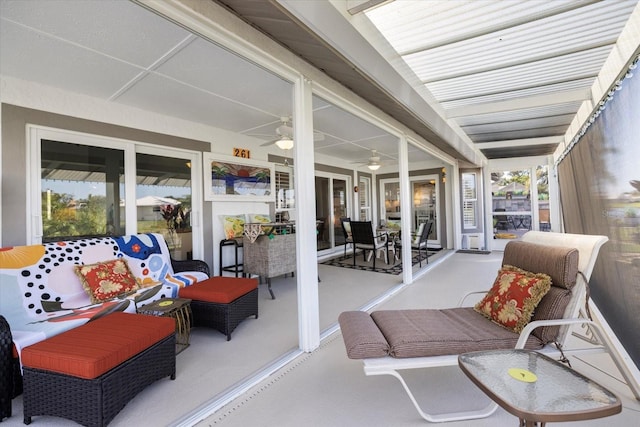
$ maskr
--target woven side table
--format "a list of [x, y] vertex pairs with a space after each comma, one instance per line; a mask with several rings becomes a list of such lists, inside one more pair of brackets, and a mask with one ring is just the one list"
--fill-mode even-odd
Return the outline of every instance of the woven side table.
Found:
[[176, 354], [180, 353], [190, 345], [190, 332], [192, 321], [192, 314], [190, 304], [192, 299], [176, 298], [164, 298], [149, 304], [145, 305], [137, 309], [138, 314], [153, 315], [163, 317], [171, 317], [175, 319], [176, 325]]
[[251, 239], [245, 235], [244, 240], [244, 273], [257, 275], [266, 279], [272, 299], [276, 299], [271, 287], [271, 278], [281, 275], [295, 272], [296, 268], [296, 234], [284, 234], [282, 235], [264, 235], [257, 237], [255, 241], [251, 243]]

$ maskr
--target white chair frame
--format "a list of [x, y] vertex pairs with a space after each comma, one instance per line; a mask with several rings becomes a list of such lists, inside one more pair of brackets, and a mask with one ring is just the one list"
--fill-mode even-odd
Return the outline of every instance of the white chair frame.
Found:
[[[584, 303], [587, 285], [584, 280], [589, 280], [600, 249], [609, 239], [605, 236], [597, 236], [531, 231], [522, 236], [522, 241], [550, 246], [573, 247], [579, 250], [579, 263], [578, 268], [582, 273], [572, 291], [572, 298], [567, 308], [563, 319], [532, 321], [521, 332], [515, 348], [523, 348], [531, 332], [537, 327], [562, 325], [557, 341], [561, 346], [564, 354], [586, 354], [608, 352], [637, 400], [640, 400], [640, 385], [631, 365], [617, 352], [612, 340], [599, 323], [580, 317], [580, 310]], [[431, 414], [424, 411], [399, 372], [404, 370], [411, 369], [458, 366], [458, 354], [441, 356], [410, 358], [396, 358], [390, 357], [363, 359], [364, 371], [367, 376], [382, 375], [391, 375], [399, 381], [422, 418], [430, 422], [445, 422], [484, 418], [494, 413], [499, 405], [492, 403], [483, 409], [440, 414]], [[565, 348], [571, 327], [576, 325], [589, 327], [601, 345], [582, 348]], [[561, 351], [552, 344], [547, 344], [540, 352], [554, 358], [562, 356]], [[480, 292], [471, 292], [461, 299], [459, 306], [463, 305], [469, 296]]]

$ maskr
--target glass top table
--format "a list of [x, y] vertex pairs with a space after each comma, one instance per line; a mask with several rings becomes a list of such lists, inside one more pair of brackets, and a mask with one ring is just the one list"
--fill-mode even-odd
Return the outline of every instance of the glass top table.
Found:
[[459, 355], [458, 360], [460, 368], [481, 390], [508, 412], [518, 417], [521, 421], [520, 426], [535, 426], [537, 422], [559, 422], [584, 420], [609, 416], [621, 412], [621, 403], [617, 396], [593, 381], [545, 355], [534, 351], [516, 349], [472, 352]]

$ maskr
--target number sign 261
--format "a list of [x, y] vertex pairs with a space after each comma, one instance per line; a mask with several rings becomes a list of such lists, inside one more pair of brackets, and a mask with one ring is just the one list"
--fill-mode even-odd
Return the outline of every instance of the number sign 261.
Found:
[[233, 148], [233, 156], [236, 157], [244, 158], [249, 159], [250, 157], [250, 150], [248, 149], [237, 148]]

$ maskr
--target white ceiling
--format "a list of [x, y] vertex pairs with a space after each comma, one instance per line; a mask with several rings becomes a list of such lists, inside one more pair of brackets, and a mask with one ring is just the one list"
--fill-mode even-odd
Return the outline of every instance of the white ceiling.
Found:
[[[590, 87], [637, 2], [633, 0], [580, 1], [570, 0], [539, 1], [529, 0], [440, 0], [387, 2], [364, 13], [375, 24], [376, 36], [367, 39], [391, 65], [403, 60], [404, 67], [396, 67], [417, 94], [428, 93], [428, 100], [452, 128], [460, 129], [469, 142], [489, 158], [549, 154], [554, 151], [583, 100], [590, 98]], [[118, 0], [92, 1], [0, 0], [0, 74], [5, 75], [232, 131], [257, 138], [256, 146], [273, 139], [281, 117], [291, 115], [291, 84], [131, 2]], [[392, 116], [449, 154], [440, 124], [426, 122], [375, 83], [375, 70], [360, 70], [286, 10], [296, 2], [284, 1], [215, 0]], [[314, 144], [317, 153], [350, 162], [366, 161], [370, 149], [377, 149], [385, 165], [395, 163], [397, 148], [395, 139], [378, 128], [314, 96], [314, 128], [325, 136]], [[430, 160], [431, 156], [410, 146], [410, 162]], [[343, 4], [374, 4], [380, 1], [350, 1]], [[353, 21], [354, 33], [368, 34]], [[383, 36], [389, 49], [379, 46]], [[287, 154], [274, 147], [274, 154]]]
[[[276, 137], [275, 129], [281, 124], [280, 117], [291, 116], [292, 84], [241, 58], [191, 33], [179, 26], [129, 1], [18, 1], [2, 0], [0, 12], [0, 74], [38, 83], [116, 103], [151, 111], [255, 137], [257, 146]], [[325, 136], [315, 144], [316, 152], [351, 162], [367, 161], [371, 149], [378, 149], [383, 163], [395, 163], [397, 156], [396, 139], [378, 128], [314, 96], [314, 128]], [[414, 161], [426, 160], [431, 157], [412, 148]], [[288, 154], [272, 146], [275, 154]]]

